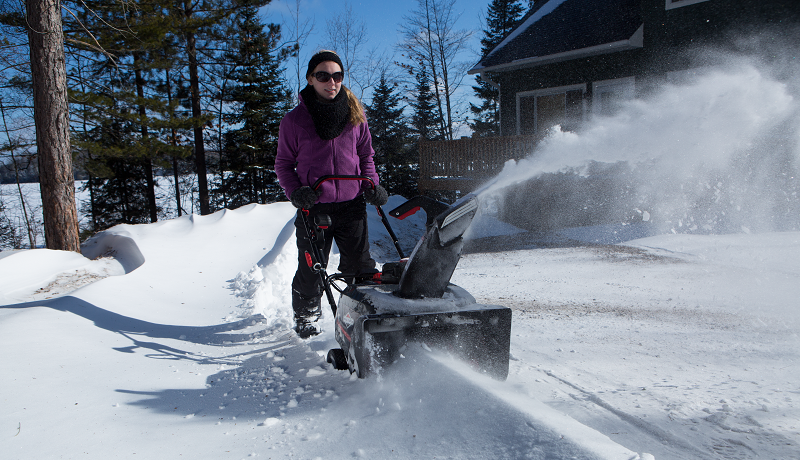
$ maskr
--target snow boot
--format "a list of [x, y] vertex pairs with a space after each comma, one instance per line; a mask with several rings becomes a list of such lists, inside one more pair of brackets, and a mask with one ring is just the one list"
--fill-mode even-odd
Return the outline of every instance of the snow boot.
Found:
[[322, 333], [317, 321], [321, 318], [321, 295], [309, 297], [301, 294], [293, 289], [292, 296], [292, 304], [296, 326], [295, 331], [301, 339], [305, 339]]
[[316, 323], [310, 322], [304, 319], [296, 319], [295, 333], [302, 339], [306, 339], [317, 335], [321, 333], [321, 332]]

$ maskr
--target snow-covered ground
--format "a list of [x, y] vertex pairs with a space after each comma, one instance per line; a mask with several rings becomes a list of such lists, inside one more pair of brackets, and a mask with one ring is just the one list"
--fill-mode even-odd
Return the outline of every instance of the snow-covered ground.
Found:
[[[690, 459], [798, 459], [800, 452], [800, 245], [796, 170], [800, 161], [800, 112], [793, 85], [771, 79], [769, 67], [747, 64], [711, 71], [684, 86], [667, 86], [651, 99], [631, 101], [614, 117], [594, 120], [582, 133], [553, 132], [535, 156], [509, 165], [481, 194], [482, 211], [469, 232], [471, 239], [452, 279], [480, 301], [513, 309], [510, 373], [506, 382], [489, 380], [445, 356], [415, 346], [377, 378], [360, 380], [325, 363], [326, 350], [335, 347], [329, 310], [323, 318], [325, 332], [304, 342], [291, 331], [290, 282], [297, 264], [292, 221], [295, 211], [288, 203], [247, 206], [206, 216], [191, 215], [147, 225], [120, 225], [93, 237], [83, 246], [83, 255], [42, 249], [0, 252], [0, 455], [4, 459], [96, 458], [327, 458]], [[642, 200], [641, 221], [618, 226], [565, 229], [555, 234], [533, 235], [492, 219], [507, 187], [547, 171], [578, 170], [594, 162], [639, 164], [626, 186]], [[380, 263], [395, 260], [392, 244], [371, 209], [372, 254]], [[407, 254], [423, 231], [424, 212], [403, 221], [391, 220]], [[392, 197], [387, 210], [401, 203], [401, 197]]]
[[[359, 380], [326, 364], [324, 354], [335, 345], [331, 330], [310, 341], [299, 340], [290, 330], [289, 286], [296, 258], [291, 222], [295, 211], [287, 203], [249, 206], [208, 216], [188, 216], [151, 225], [118, 226], [91, 240], [80, 255], [42, 249], [0, 253], [0, 345], [5, 357], [0, 365], [0, 434], [5, 458], [511, 458], [586, 459], [797, 458], [800, 454], [800, 261], [800, 233], [712, 236], [669, 235], [615, 244], [465, 254], [452, 280], [483, 301], [513, 308], [511, 374], [506, 382], [488, 380], [443, 357], [422, 350], [373, 379]], [[392, 260], [391, 246], [376, 216], [371, 216], [375, 255], [381, 262]], [[413, 221], [394, 222], [406, 248], [420, 233], [422, 215]], [[478, 223], [484, 231], [504, 232], [503, 226], [488, 226]]]

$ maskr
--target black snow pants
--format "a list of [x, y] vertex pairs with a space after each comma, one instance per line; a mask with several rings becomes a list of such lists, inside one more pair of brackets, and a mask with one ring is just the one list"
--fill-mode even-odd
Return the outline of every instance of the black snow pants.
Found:
[[[321, 251], [327, 257], [335, 240], [340, 253], [339, 272], [354, 275], [375, 272], [376, 263], [370, 256], [369, 248], [366, 204], [362, 194], [356, 198], [347, 202], [335, 203], [318, 203], [309, 210], [308, 221], [312, 223], [315, 215], [326, 214], [331, 218], [331, 226], [324, 231], [324, 244]], [[323, 288], [320, 278], [308, 265], [305, 255], [307, 251], [311, 253], [311, 243], [308, 238], [302, 221], [299, 216], [295, 220], [297, 246], [298, 250], [298, 267], [292, 283], [293, 306], [296, 318], [308, 317], [318, 313]]]

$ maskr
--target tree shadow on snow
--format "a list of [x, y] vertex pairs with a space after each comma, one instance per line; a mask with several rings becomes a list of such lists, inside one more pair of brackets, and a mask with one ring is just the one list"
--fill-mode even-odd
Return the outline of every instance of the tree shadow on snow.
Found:
[[[330, 345], [324, 341], [302, 341], [294, 333], [262, 327], [252, 332], [243, 331], [263, 323], [263, 318], [255, 317], [234, 323], [200, 327], [157, 324], [114, 313], [77, 298], [68, 296], [44, 301], [0, 306], [0, 310], [42, 307], [74, 314], [93, 322], [96, 326], [122, 335], [132, 342], [130, 346], [113, 348], [122, 353], [144, 352], [151, 359], [187, 360], [203, 367], [197, 370], [206, 376], [205, 388], [184, 388], [150, 391], [122, 388], [115, 391], [141, 398], [127, 404], [158, 413], [221, 425], [221, 430], [260, 430], [252, 433], [265, 439], [267, 445], [303, 455], [313, 451], [335, 459], [353, 456], [413, 458], [440, 456], [475, 458], [593, 459], [598, 457], [483, 389], [460, 377], [426, 355], [409, 350], [404, 359], [382, 372], [381, 376], [363, 380], [353, 379], [347, 371], [334, 371], [319, 351]], [[160, 342], [156, 339], [169, 339], [204, 345], [221, 346], [232, 352], [217, 358], [190, 352]]]
[[206, 377], [206, 389], [172, 389], [154, 392], [139, 391], [124, 389], [116, 390], [122, 393], [144, 396], [144, 398], [129, 404], [160, 412], [210, 420], [236, 420], [243, 422], [257, 423], [269, 417], [278, 417], [302, 408], [319, 408], [330, 402], [343, 382], [347, 382], [350, 374], [331, 370], [323, 358], [294, 335], [293, 333], [271, 336], [260, 342], [257, 350], [226, 357], [228, 361], [215, 373]]
[[112, 332], [119, 333], [133, 340], [131, 336], [136, 335], [152, 338], [162, 338], [179, 340], [197, 344], [222, 346], [254, 340], [270, 332], [265, 330], [251, 332], [233, 333], [264, 322], [265, 318], [261, 315], [256, 315], [236, 322], [207, 326], [191, 326], [159, 324], [138, 319], [116, 313], [96, 306], [79, 298], [68, 296], [58, 298], [8, 305], [0, 305], [0, 309], [23, 309], [37, 307], [49, 308], [58, 311], [71, 313], [91, 321], [98, 327]]

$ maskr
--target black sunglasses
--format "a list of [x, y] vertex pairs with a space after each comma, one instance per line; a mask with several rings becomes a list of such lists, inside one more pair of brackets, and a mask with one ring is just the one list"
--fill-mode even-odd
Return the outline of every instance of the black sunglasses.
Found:
[[313, 74], [312, 74], [319, 82], [326, 83], [333, 77], [334, 83], [338, 83], [342, 82], [344, 76], [343, 72], [336, 72], [332, 74], [324, 71], [319, 71]]

